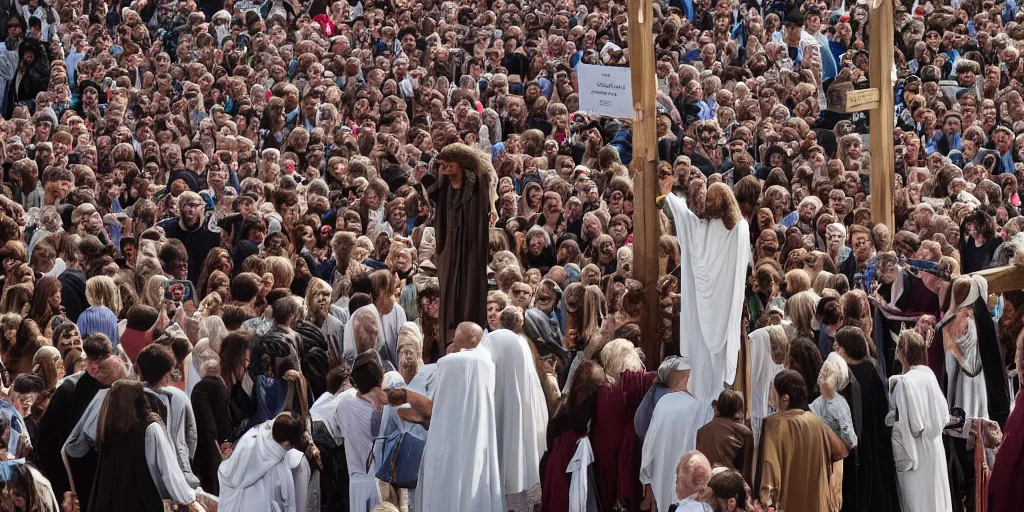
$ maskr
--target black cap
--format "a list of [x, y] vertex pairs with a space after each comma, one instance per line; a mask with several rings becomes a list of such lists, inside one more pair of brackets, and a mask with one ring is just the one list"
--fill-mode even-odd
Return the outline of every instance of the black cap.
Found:
[[783, 20], [784, 23], [790, 24], [803, 25], [804, 23], [804, 16], [802, 12], [797, 7], [793, 7], [788, 11]]

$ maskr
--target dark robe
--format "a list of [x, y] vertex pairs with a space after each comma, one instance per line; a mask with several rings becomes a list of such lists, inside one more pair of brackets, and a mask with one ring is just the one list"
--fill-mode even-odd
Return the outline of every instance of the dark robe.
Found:
[[163, 512], [163, 502], [148, 466], [146, 458], [146, 429], [153, 419], [136, 423], [128, 432], [121, 434], [111, 434], [102, 446], [92, 490], [93, 499], [87, 509], [83, 504], [83, 509], [92, 512]]
[[638, 478], [640, 468], [642, 443], [638, 439], [633, 423], [633, 419], [642, 400], [656, 378], [656, 372], [639, 372], [627, 371], [622, 373], [615, 386], [604, 386], [598, 391], [597, 412], [592, 424], [590, 436], [595, 460], [597, 491], [601, 503], [609, 507], [619, 502], [623, 511], [639, 512], [643, 489]]
[[197, 383], [192, 391], [191, 400], [195, 418], [198, 437], [196, 451], [191, 464], [193, 471], [200, 480], [202, 488], [211, 494], [219, 495], [219, 479], [217, 473], [221, 459], [219, 443], [229, 440], [232, 430], [232, 426], [228, 410], [228, 394], [224, 382], [217, 376], [207, 376]]
[[436, 210], [434, 223], [436, 243], [436, 256], [440, 289], [439, 336], [444, 348], [453, 341], [448, 337], [461, 322], [472, 322], [486, 327], [487, 272], [489, 224], [489, 215], [491, 211], [489, 179], [484, 169], [463, 169], [465, 178], [461, 189], [454, 189], [446, 177], [440, 176], [435, 200]]
[[313, 424], [312, 431], [313, 440], [320, 452], [322, 467], [320, 474], [320, 512], [346, 512], [350, 511], [349, 502], [349, 478], [344, 443], [338, 443], [323, 422], [318, 421]]
[[[70, 485], [60, 452], [66, 440], [99, 390], [107, 388], [86, 372], [80, 372], [67, 378], [55, 391], [48, 407], [39, 422], [39, 441], [35, 444], [37, 464], [51, 482], [55, 496], [61, 501], [65, 492], [70, 491]], [[93, 450], [83, 458], [68, 458], [70, 464], [82, 510], [87, 508], [94, 473], [99, 455]]]
[[[846, 461], [855, 461], [852, 466], [844, 462], [843, 510], [863, 512], [894, 511], [901, 510], [891, 439], [891, 430], [884, 422], [889, 411], [888, 390], [875, 361], [869, 358], [859, 363], [849, 365], [850, 372], [859, 386], [862, 406], [853, 410], [855, 428], [858, 438], [858, 444]], [[851, 478], [846, 476], [848, 471], [854, 473], [855, 489], [848, 489], [847, 481]]]

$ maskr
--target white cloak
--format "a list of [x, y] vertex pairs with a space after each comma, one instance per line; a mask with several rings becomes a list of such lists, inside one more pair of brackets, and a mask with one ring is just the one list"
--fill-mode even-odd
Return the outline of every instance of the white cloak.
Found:
[[945, 398], [931, 369], [927, 366], [920, 365], [912, 367], [906, 374], [889, 377], [892, 402], [898, 412], [898, 418], [893, 429], [900, 431], [903, 449], [913, 464], [911, 470], [897, 473], [900, 501], [903, 505], [903, 512], [948, 512], [952, 510], [952, 503], [948, 481], [947, 464], [942, 439], [942, 431], [948, 418]]
[[676, 469], [680, 459], [687, 452], [695, 449], [697, 432], [712, 419], [713, 411], [708, 409], [689, 392], [669, 392], [656, 404], [650, 427], [644, 439], [640, 472], [640, 483], [650, 484], [659, 510], [667, 510], [670, 505], [677, 501], [675, 493]]
[[546, 449], [546, 427], [549, 420], [546, 401], [535, 366], [532, 353], [525, 339], [512, 331], [501, 329], [484, 336], [481, 344], [490, 352], [496, 370], [495, 393], [495, 404], [499, 467], [503, 480], [503, 495], [512, 495], [527, 491], [540, 484], [539, 462]]
[[693, 369], [689, 381], [688, 390], [709, 408], [727, 384], [734, 382], [740, 345], [745, 279], [750, 257], [749, 225], [742, 219], [729, 231], [721, 220], [700, 220], [688, 207], [685, 200], [670, 194], [664, 198], [673, 215], [680, 252], [681, 277], [680, 282], [680, 354], [688, 357]]
[[350, 512], [364, 512], [372, 509], [381, 503], [380, 489], [375, 476], [376, 467], [371, 467], [369, 473], [366, 466], [375, 438], [371, 430], [374, 411], [374, 406], [367, 400], [356, 395], [342, 395], [338, 401], [336, 416], [343, 438], [349, 477], [349, 492]]
[[433, 401], [432, 420], [423, 452], [417, 489], [415, 510], [428, 512], [443, 511], [504, 512], [501, 475], [499, 471], [494, 400], [495, 378], [495, 367], [487, 350], [475, 349], [448, 355], [440, 359], [437, 365], [437, 378]]
[[762, 328], [751, 332], [749, 336], [750, 362], [750, 392], [751, 428], [754, 437], [755, 449], [759, 441], [763, 420], [772, 413], [769, 404], [769, 392], [776, 375], [784, 369], [783, 365], [776, 364], [772, 359], [770, 338], [767, 328]]
[[232, 455], [220, 465], [218, 472], [220, 485], [219, 512], [300, 512], [306, 508], [305, 495], [309, 481], [309, 468], [302, 453], [294, 449], [286, 450], [272, 438], [272, 419], [246, 432], [235, 445]]

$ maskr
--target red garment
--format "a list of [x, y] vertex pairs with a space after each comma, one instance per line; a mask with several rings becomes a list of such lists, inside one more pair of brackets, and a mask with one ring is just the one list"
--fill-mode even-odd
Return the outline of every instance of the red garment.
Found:
[[548, 449], [542, 470], [542, 497], [541, 512], [568, 512], [569, 506], [569, 493], [572, 475], [566, 472], [569, 463], [575, 454], [578, 440], [582, 437], [573, 430], [569, 429], [557, 437]]
[[133, 329], [127, 328], [124, 333], [119, 336], [119, 344], [126, 354], [131, 362], [135, 364], [138, 355], [144, 347], [149, 344], [146, 338], [146, 333]]
[[1024, 464], [1024, 393], [1017, 393], [1016, 404], [1006, 423], [1003, 439], [997, 453], [995, 463], [991, 471], [988, 484], [989, 510], [996, 511], [1018, 510], [1020, 506], [1024, 501], [1024, 472], [1020, 472]]
[[637, 512], [642, 498], [642, 487], [639, 481], [641, 448], [634, 426], [634, 418], [637, 408], [656, 377], [656, 372], [637, 372], [627, 371], [622, 373], [615, 386], [606, 386], [599, 389], [597, 409], [590, 435], [595, 458], [597, 490], [602, 510], [612, 510], [621, 497], [627, 510]]

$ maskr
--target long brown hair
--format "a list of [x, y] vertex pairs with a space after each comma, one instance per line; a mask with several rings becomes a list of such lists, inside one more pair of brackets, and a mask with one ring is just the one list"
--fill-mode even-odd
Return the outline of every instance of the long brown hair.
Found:
[[33, 293], [33, 299], [29, 313], [29, 317], [41, 326], [47, 326], [50, 320], [56, 312], [52, 310], [48, 300], [61, 290], [61, 285], [59, 281], [56, 277], [48, 276], [44, 276], [37, 281]]
[[142, 382], [123, 379], [114, 382], [102, 405], [97, 430], [97, 441], [101, 445], [111, 436], [128, 432], [139, 422], [148, 420], [156, 422], [160, 421], [159, 417], [153, 412]]

